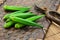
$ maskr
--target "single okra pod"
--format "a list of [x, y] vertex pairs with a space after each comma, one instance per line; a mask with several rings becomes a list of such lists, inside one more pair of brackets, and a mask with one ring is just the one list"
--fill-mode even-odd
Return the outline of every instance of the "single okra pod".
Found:
[[8, 10], [13, 11], [20, 11], [18, 10], [23, 11], [28, 10], [26, 11], [30, 10], [31, 7], [27, 7], [19, 6], [14, 6], [4, 5], [3, 7], [4, 9], [10, 11]]

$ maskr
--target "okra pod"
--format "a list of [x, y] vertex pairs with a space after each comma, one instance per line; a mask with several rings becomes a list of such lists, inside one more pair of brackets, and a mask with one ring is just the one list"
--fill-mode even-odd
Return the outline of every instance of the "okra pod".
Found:
[[26, 11], [30, 10], [30, 7], [26, 7], [20, 6], [14, 6], [4, 5], [3, 7], [4, 9], [10, 11], [8, 10], [13, 11], [20, 11], [18, 10], [23, 11], [28, 10]]

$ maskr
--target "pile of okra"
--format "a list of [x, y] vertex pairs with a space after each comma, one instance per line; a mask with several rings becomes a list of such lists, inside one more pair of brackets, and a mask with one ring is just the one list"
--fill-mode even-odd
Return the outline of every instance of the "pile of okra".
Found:
[[43, 28], [43, 25], [36, 23], [35, 21], [45, 16], [44, 14], [38, 15], [34, 14], [33, 12], [29, 12], [29, 10], [32, 8], [30, 7], [17, 6], [13, 6], [5, 5], [3, 6], [4, 10], [9, 11], [14, 11], [10, 13], [9, 13], [5, 15], [4, 15], [3, 19], [5, 20], [5, 23], [3, 27], [5, 28], [9, 28], [13, 26], [15, 27], [13, 28], [18, 28], [16, 29], [21, 28], [22, 28], [26, 26], [30, 26], [34, 27]]

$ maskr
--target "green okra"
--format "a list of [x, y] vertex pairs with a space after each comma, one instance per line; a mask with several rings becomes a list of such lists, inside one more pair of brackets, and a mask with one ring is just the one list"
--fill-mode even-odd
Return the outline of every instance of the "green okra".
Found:
[[[36, 16], [37, 15], [30, 12], [26, 12], [28, 13], [23, 13], [11, 15], [10, 16], [14, 16], [22, 18], [27, 18], [32, 16]], [[7, 20], [6, 22], [10, 21], [9, 16]]]
[[26, 11], [30, 10], [31, 7], [27, 7], [19, 6], [13, 6], [5, 5], [2, 7], [6, 10], [15, 11], [20, 11], [18, 10], [23, 11], [28, 10]]
[[[2, 18], [5, 19], [5, 20], [9, 18], [9, 16], [16, 14], [17, 15], [18, 14], [20, 14], [26, 11], [18, 11], [11, 13], [7, 14]], [[28, 12], [26, 13], [30, 13], [32, 12]]]
[[10, 18], [5, 21], [8, 22], [12, 20]]
[[[15, 14], [12, 16], [11, 14], [12, 18], [14, 16], [20, 17], [23, 18], [27, 18], [32, 16], [36, 16], [36, 15], [29, 12], [30, 13], [27, 13], [23, 14], [25, 13], [17, 14], [15, 15]], [[8, 28], [15, 23], [12, 21], [9, 26], [8, 25], [7, 27], [8, 23], [4, 24], [6, 25], [5, 28], [8, 27]], [[10, 22], [11, 20], [9, 17], [6, 22]]]
[[39, 28], [43, 28], [43, 26], [34, 22], [30, 21], [29, 20], [16, 17], [9, 16], [11, 17], [9, 18], [13, 21], [24, 24], [24, 25], [35, 26]]
[[7, 14], [2, 18], [7, 19], [8, 19], [10, 15], [12, 15], [23, 12], [25, 11], [17, 11], [12, 13]]
[[11, 21], [8, 22], [4, 24], [4, 28], [10, 28], [10, 26], [11, 26], [15, 23]]
[[15, 26], [16, 29], [22, 28], [24, 28], [22, 27], [26, 25], [20, 23], [16, 23]]
[[[44, 17], [46, 15], [37, 15], [39, 16], [34, 16], [26, 19], [30, 21], [35, 21], [39, 19], [40, 18]], [[23, 24], [17, 23], [15, 24], [15, 28], [21, 28], [26, 25]]]
[[28, 13], [24, 13], [26, 14], [22, 13], [20, 14], [16, 14], [12, 16], [23, 18], [27, 18], [32, 16], [36, 16], [36, 14]]

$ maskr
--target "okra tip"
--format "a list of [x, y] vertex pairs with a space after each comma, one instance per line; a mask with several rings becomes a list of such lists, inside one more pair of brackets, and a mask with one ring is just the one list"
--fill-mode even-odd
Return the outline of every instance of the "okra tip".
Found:
[[10, 14], [6, 14], [3, 18], [3, 19], [7, 19], [9, 15]]
[[4, 9], [7, 8], [7, 5], [4, 5], [3, 7]]
[[18, 28], [16, 29], [20, 28], [20, 25], [19, 24], [15, 24], [15, 28]]

